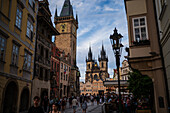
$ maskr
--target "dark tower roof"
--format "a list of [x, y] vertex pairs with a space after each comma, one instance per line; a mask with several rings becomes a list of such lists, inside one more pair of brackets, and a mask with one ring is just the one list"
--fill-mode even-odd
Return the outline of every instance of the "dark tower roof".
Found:
[[105, 52], [103, 44], [102, 45], [101, 55], [98, 60], [101, 61], [108, 61], [108, 58], [106, 56], [106, 52]]
[[62, 8], [62, 10], [60, 14], [60, 17], [69, 16], [73, 16], [73, 8], [70, 2], [70, 0], [65, 0], [64, 4]]
[[92, 54], [91, 47], [89, 47], [88, 58], [87, 57], [86, 61], [93, 61]]
[[76, 20], [78, 24], [78, 15], [76, 13]]
[[57, 7], [56, 5], [55, 17], [53, 18], [58, 17], [57, 8]]

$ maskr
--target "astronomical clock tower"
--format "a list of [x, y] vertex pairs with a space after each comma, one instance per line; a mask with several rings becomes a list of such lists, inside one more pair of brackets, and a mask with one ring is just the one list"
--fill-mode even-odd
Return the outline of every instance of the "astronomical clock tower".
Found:
[[[55, 43], [56, 45], [60, 50], [65, 52], [65, 54], [69, 54], [71, 56], [70, 61], [71, 65], [70, 78], [70, 94], [73, 95], [77, 95], [77, 92], [79, 95], [79, 79], [80, 75], [79, 70], [76, 64], [76, 58], [77, 36], [78, 22], [78, 18], [76, 13], [76, 18], [74, 18], [73, 9], [72, 4], [71, 6], [70, 0], [65, 0], [65, 1], [62, 8], [60, 15], [57, 14], [57, 7], [56, 10], [54, 20], [55, 25], [56, 29], [60, 32], [60, 35], [56, 36], [55, 39]], [[76, 81], [76, 86], [75, 84]]]

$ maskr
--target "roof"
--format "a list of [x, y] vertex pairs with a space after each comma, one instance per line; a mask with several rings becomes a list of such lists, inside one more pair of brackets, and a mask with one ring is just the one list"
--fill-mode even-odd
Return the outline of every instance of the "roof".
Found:
[[62, 8], [62, 10], [60, 14], [61, 17], [68, 16], [73, 16], [73, 10], [72, 6], [70, 2], [70, 0], [65, 0], [64, 4]]

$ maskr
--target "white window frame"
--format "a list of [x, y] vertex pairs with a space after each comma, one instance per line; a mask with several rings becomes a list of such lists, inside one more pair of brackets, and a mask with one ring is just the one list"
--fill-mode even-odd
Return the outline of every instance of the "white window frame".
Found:
[[18, 46], [15, 44], [13, 44], [12, 51], [12, 58], [11, 63], [16, 66], [18, 65], [18, 61], [19, 53], [19, 46]]
[[[5, 57], [6, 49], [6, 38], [4, 38], [4, 37], [0, 35], [0, 56], [0, 60], [5, 61]], [[2, 56], [1, 55], [2, 53], [1, 48], [5, 49], [4, 50], [3, 56]], [[3, 41], [3, 47], [2, 44], [2, 39]], [[2, 57], [2, 59], [1, 58]]]
[[[141, 28], [144, 27], [145, 27], [146, 31], [146, 40], [149, 40], [148, 33], [147, 24], [147, 20], [146, 16], [141, 16], [143, 17], [138, 17], [132, 18], [133, 29], [133, 33], [134, 41], [137, 41], [135, 35], [135, 28], [139, 28], [140, 40], [143, 40], [141, 34]], [[140, 19], [143, 18], [145, 19], [145, 25], [140, 25]], [[134, 26], [134, 20], [137, 19], [138, 19], [139, 25], [140, 26]]]
[[16, 15], [16, 19], [15, 24], [17, 27], [21, 29], [22, 19], [22, 11], [18, 6], [17, 8]]
[[28, 18], [27, 23], [27, 30], [26, 34], [29, 38], [29, 39], [33, 40], [33, 37], [31, 37], [31, 32], [33, 36], [33, 32], [34, 26], [33, 28], [33, 24]]
[[24, 69], [29, 70], [31, 70], [31, 64], [32, 56], [26, 51], [25, 50], [24, 61]]

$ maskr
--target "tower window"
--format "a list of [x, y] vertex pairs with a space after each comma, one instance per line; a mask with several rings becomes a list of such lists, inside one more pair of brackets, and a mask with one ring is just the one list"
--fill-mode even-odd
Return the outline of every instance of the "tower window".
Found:
[[88, 69], [90, 69], [90, 64], [88, 64]]

